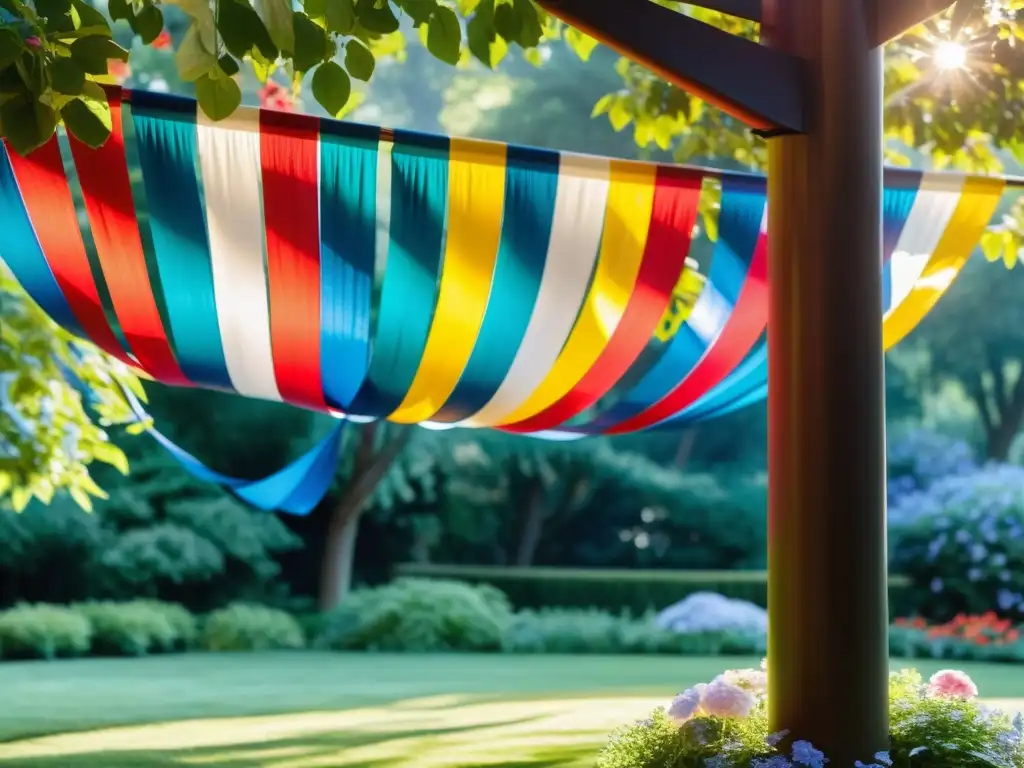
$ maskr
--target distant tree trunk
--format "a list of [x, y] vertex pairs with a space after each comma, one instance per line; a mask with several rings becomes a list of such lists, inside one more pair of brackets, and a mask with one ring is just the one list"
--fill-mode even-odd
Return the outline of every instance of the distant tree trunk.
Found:
[[360, 425], [360, 442], [357, 449], [350, 481], [333, 507], [327, 530], [321, 572], [319, 606], [322, 611], [328, 611], [338, 606], [347, 596], [351, 589], [354, 558], [360, 518], [368, 501], [377, 485], [410, 439], [412, 432], [406, 428], [378, 450], [375, 444], [379, 422]]
[[589, 500], [592, 493], [592, 484], [586, 476], [578, 471], [564, 482], [562, 495], [553, 505], [549, 501], [548, 490], [540, 479], [536, 479], [527, 501], [527, 513], [519, 541], [515, 561], [515, 566], [528, 567], [534, 564], [538, 548], [544, 537], [546, 523], [556, 514], [573, 511], [585, 505]]
[[543, 481], [539, 478], [535, 478], [527, 500], [526, 516], [519, 541], [514, 564], [520, 567], [527, 567], [533, 564], [537, 549], [542, 537], [544, 524], [548, 516], [547, 499]]
[[683, 469], [689, 461], [692, 455], [699, 429], [699, 427], [694, 426], [684, 431], [680, 439], [674, 459], [674, 466], [679, 469]]
[[1002, 364], [993, 364], [990, 368], [992, 379], [992, 387], [986, 387], [980, 375], [976, 376], [969, 388], [970, 395], [979, 413], [986, 435], [986, 455], [988, 459], [1002, 462], [1008, 460], [1011, 447], [1024, 422], [1024, 375], [1019, 375], [1011, 388], [1006, 381]]

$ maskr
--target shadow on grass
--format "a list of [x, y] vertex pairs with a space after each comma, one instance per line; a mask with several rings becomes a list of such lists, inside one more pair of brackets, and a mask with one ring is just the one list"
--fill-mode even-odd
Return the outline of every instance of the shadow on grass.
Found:
[[88, 749], [90, 733], [81, 734], [81, 744], [72, 752], [61, 750], [57, 753], [5, 757], [0, 747], [0, 768], [182, 768], [266, 768], [271, 765], [292, 768], [386, 768], [416, 764], [419, 756], [430, 753], [432, 765], [460, 768], [552, 768], [556, 766], [592, 765], [595, 754], [593, 745], [573, 743], [564, 745], [532, 744], [529, 736], [513, 740], [493, 739], [493, 729], [531, 725], [544, 717], [527, 717], [463, 726], [387, 731], [340, 730], [336, 732], [310, 734], [292, 738], [207, 747], [150, 750]]

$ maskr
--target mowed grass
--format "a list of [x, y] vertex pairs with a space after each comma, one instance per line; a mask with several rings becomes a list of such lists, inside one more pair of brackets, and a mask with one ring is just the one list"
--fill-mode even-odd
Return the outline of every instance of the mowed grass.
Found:
[[[643, 715], [674, 693], [731, 667], [756, 665], [758, 659], [651, 657], [333, 654], [308, 652], [169, 656], [143, 659], [0, 664], [0, 742], [0, 768], [167, 768], [171, 766], [209, 766], [213, 768], [481, 768], [492, 765], [526, 768], [591, 766], [610, 729]], [[1024, 698], [1024, 667], [956, 664], [973, 676], [986, 699]], [[944, 665], [914, 663], [926, 675]]]

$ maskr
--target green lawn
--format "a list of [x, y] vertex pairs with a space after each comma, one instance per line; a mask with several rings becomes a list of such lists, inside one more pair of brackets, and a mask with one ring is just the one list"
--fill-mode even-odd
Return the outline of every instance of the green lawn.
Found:
[[[643, 714], [675, 692], [729, 667], [755, 665], [756, 659], [653, 657], [443, 656], [271, 653], [244, 655], [197, 655], [129, 660], [97, 660], [0, 664], [0, 742], [0, 768], [168, 768], [172, 766], [209, 766], [213, 768], [432, 768], [590, 766], [609, 729]], [[959, 664], [973, 676], [986, 698], [1024, 697], [1024, 667]], [[942, 665], [917, 664], [927, 674]]]

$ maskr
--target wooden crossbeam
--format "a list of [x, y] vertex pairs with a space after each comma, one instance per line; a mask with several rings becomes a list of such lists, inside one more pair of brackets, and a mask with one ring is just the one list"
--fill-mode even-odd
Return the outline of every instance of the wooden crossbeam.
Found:
[[872, 42], [876, 45], [882, 45], [899, 36], [909, 29], [944, 11], [954, 4], [954, 0], [866, 0], [869, 11], [868, 18], [871, 25]]
[[[801, 133], [804, 128], [803, 78], [800, 58], [730, 34], [648, 0], [537, 0], [545, 10], [682, 88], [706, 100], [760, 132], [768, 134]], [[699, 3], [704, 7], [734, 5], [737, 9], [751, 4], [742, 0], [708, 0]]]

